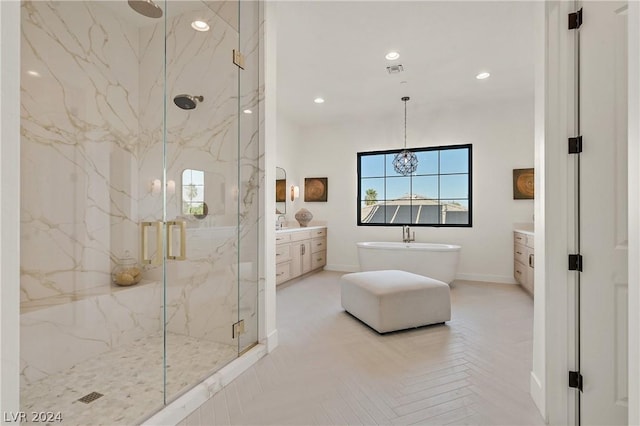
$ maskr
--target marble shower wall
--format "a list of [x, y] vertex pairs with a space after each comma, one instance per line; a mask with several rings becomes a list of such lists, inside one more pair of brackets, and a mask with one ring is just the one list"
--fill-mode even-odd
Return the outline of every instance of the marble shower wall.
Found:
[[[257, 341], [258, 186], [263, 171], [259, 170], [258, 114], [238, 116], [238, 86], [240, 82], [240, 109], [256, 109], [258, 101], [258, 27], [243, 21], [247, 34], [239, 38], [238, 1], [157, 2], [169, 11], [167, 25], [167, 67], [164, 75], [164, 21], [152, 21], [142, 26], [124, 2], [22, 2], [22, 69], [39, 72], [39, 76], [22, 76], [22, 225], [21, 269], [23, 348], [23, 380], [31, 381], [100, 353], [162, 330], [161, 268], [146, 267], [143, 282], [129, 289], [114, 288], [109, 277], [115, 260], [127, 251], [139, 260], [140, 221], [163, 221], [163, 196], [149, 191], [152, 180], [163, 178], [164, 104], [166, 100], [166, 179], [175, 181], [176, 193], [169, 193], [165, 219], [187, 221], [187, 261], [167, 261], [167, 331], [237, 345], [230, 332], [239, 312], [249, 321], [244, 341]], [[182, 171], [187, 168], [205, 171], [210, 216], [200, 220], [182, 213]], [[185, 111], [173, 105], [173, 96], [184, 93], [205, 97], [195, 110]], [[35, 342], [53, 339], [73, 348], [72, 354], [41, 357], [49, 352]], [[231, 62], [231, 51], [239, 45], [247, 57], [247, 70], [241, 73]], [[204, 33], [195, 32], [189, 25], [194, 18], [207, 19], [212, 29]]]
[[21, 13], [21, 57], [23, 73], [21, 85], [21, 382], [30, 383], [107, 351], [160, 332], [162, 293], [158, 282], [149, 281], [132, 288], [116, 288], [111, 283], [110, 273], [115, 260], [128, 252], [137, 258], [139, 242], [138, 180], [140, 79], [138, 66], [140, 53], [138, 28], [105, 2], [59, 2], [23, 1]]
[[[234, 27], [200, 2], [180, 2], [182, 8], [188, 9], [167, 21], [166, 116], [166, 147], [167, 179], [175, 182], [176, 192], [168, 195], [166, 219], [187, 222], [186, 245], [186, 261], [169, 260], [166, 265], [167, 289], [167, 331], [228, 344], [236, 344], [231, 334], [231, 325], [237, 321], [238, 303], [238, 208], [239, 204], [238, 169], [238, 152], [244, 149], [238, 146], [238, 69], [231, 61], [232, 51], [238, 47], [238, 33]], [[185, 169], [204, 171], [204, 201], [208, 204], [209, 215], [201, 220], [182, 211], [182, 174]], [[155, 129], [162, 118], [156, 106], [163, 106], [164, 93], [158, 89], [161, 85], [148, 83], [149, 87], [141, 87], [142, 99], [150, 99], [149, 107], [142, 110], [142, 123], [150, 129]], [[141, 61], [141, 74], [146, 74], [147, 68], [152, 69], [163, 51], [154, 46], [163, 44], [162, 33], [151, 27], [141, 31], [141, 44], [147, 45], [152, 53]], [[148, 149], [141, 156], [141, 184], [159, 177], [147, 171], [162, 158], [162, 151], [154, 149], [151, 136]], [[173, 104], [173, 98], [180, 94], [205, 97], [193, 110], [182, 110]], [[144, 217], [154, 220], [162, 213], [152, 196], [141, 200], [140, 209]], [[194, 19], [205, 20], [210, 26], [210, 32], [195, 32], [190, 25]], [[257, 252], [257, 243], [250, 249]]]
[[[257, 341], [257, 300], [259, 189], [258, 101], [259, 45], [258, 2], [206, 2], [204, 9], [201, 2], [180, 2], [183, 8], [193, 7], [168, 21], [167, 48], [167, 178], [176, 182], [176, 193], [168, 195], [167, 220], [187, 221], [187, 260], [167, 262], [167, 331], [234, 345], [239, 343], [231, 336], [231, 326], [240, 318], [244, 319], [247, 332], [242, 338], [252, 343]], [[206, 218], [198, 219], [182, 211], [182, 174], [185, 169], [204, 171], [205, 199], [210, 213]], [[173, 96], [187, 94], [205, 97], [195, 109], [186, 111], [173, 105]], [[231, 51], [239, 48], [246, 57], [245, 70], [241, 71], [231, 62]], [[194, 32], [190, 25], [195, 18], [209, 22], [210, 32]], [[148, 152], [141, 156], [143, 175], [147, 164], [154, 164], [159, 153]], [[140, 210], [149, 217], [154, 216], [153, 206], [142, 201]], [[148, 29], [141, 38], [149, 37], [149, 45], [159, 42], [153, 35], [159, 32]], [[157, 91], [141, 98], [153, 99], [161, 105], [161, 93]], [[155, 127], [153, 120], [145, 120], [148, 109], [143, 110], [142, 121]], [[250, 108], [254, 114], [238, 113]], [[144, 60], [141, 67], [143, 75], [147, 66]], [[154, 176], [148, 175], [140, 181], [150, 180]]]
[[65, 294], [73, 294], [97, 287], [111, 286], [109, 274], [115, 257], [121, 257], [127, 249], [134, 256], [138, 255], [137, 166], [139, 85], [136, 65], [139, 59], [138, 30], [118, 18], [100, 2], [55, 2], [25, 1], [22, 5], [22, 36], [21, 133], [21, 301], [25, 302]]

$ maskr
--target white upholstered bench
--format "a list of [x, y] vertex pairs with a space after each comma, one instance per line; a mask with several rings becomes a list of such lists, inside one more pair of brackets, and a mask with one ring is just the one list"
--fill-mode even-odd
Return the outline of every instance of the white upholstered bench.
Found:
[[343, 275], [340, 280], [341, 284], [341, 299], [342, 307], [348, 312], [380, 333], [382, 333], [444, 322], [451, 320], [450, 288], [446, 283], [419, 275], [399, 270], [383, 270], [352, 273]]

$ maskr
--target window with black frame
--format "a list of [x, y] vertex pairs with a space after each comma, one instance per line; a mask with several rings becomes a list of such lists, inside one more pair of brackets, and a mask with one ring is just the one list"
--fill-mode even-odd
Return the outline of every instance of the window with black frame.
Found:
[[472, 227], [472, 144], [447, 146], [416, 148], [410, 150], [417, 155], [418, 163], [416, 171], [406, 176], [394, 171], [393, 159], [400, 150], [362, 152], [357, 154], [358, 184], [358, 226], [407, 226]]

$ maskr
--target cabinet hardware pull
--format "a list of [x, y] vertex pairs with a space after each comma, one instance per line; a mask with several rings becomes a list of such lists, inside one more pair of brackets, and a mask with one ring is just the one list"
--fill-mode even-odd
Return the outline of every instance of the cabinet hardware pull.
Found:
[[278, 273], [277, 276], [285, 275], [284, 274], [284, 272], [280, 272], [282, 273]]
[[533, 262], [533, 258], [534, 254], [530, 254], [529, 257], [529, 266], [533, 268], [534, 267]]
[[304, 255], [305, 253], [305, 245], [301, 245], [301, 254]]
[[521, 255], [522, 253], [518, 251], [516, 253]]

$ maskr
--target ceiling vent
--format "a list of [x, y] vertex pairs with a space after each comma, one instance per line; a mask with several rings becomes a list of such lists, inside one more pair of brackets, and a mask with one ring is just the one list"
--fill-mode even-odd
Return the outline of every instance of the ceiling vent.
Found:
[[387, 70], [389, 74], [394, 74], [402, 72], [404, 70], [402, 65], [400, 64], [396, 65], [392, 65], [387, 67]]

